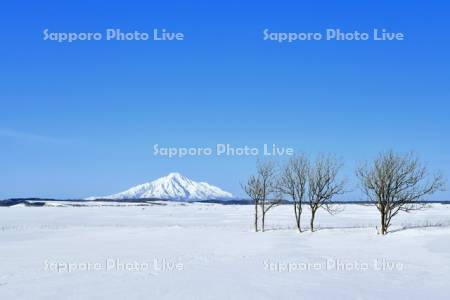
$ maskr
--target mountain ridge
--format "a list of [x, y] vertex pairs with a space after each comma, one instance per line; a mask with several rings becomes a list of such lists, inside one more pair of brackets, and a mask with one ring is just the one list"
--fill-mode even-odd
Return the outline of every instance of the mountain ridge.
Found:
[[220, 200], [224, 201], [233, 199], [233, 195], [215, 186], [211, 185], [206, 182], [197, 182], [190, 179], [177, 172], [172, 172], [167, 175], [150, 182], [147, 182], [130, 188], [122, 192], [106, 196], [95, 197], [89, 197], [84, 200], [110, 199], [115, 200], [135, 199], [154, 198], [169, 200], [185, 201]]

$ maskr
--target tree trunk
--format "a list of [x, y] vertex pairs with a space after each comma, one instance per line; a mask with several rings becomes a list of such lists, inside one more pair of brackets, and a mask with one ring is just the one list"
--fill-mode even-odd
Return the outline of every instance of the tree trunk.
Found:
[[266, 231], [265, 230], [265, 213], [263, 210], [262, 215], [262, 232]]
[[255, 232], [258, 232], [258, 204], [256, 200], [255, 203], [255, 218], [254, 220]]
[[261, 211], [262, 216], [261, 220], [262, 222], [261, 221], [262, 227], [262, 232], [266, 231], [265, 230], [265, 216], [266, 212], [265, 207], [266, 200], [265, 197], [262, 201], [261, 199], [261, 209], [262, 213]]
[[298, 217], [297, 223], [297, 227], [300, 233], [302, 232], [301, 226], [301, 222], [300, 215]]
[[300, 233], [302, 232], [301, 227], [300, 219], [301, 215], [301, 208], [300, 204], [294, 204], [294, 208], [296, 221], [296, 225]]
[[387, 233], [386, 222], [386, 217], [384, 211], [382, 211], [381, 214], [381, 235], [385, 235]]
[[312, 210], [311, 213], [311, 217], [310, 224], [311, 232], [314, 232], [314, 223], [315, 215], [316, 211], [314, 210]]

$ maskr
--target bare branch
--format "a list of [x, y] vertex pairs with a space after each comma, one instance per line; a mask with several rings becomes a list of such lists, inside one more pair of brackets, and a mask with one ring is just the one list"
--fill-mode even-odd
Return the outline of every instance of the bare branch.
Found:
[[323, 208], [330, 213], [336, 213], [337, 211], [332, 208], [332, 199], [337, 195], [345, 193], [344, 187], [346, 181], [338, 179], [338, 174], [343, 165], [334, 156], [328, 155], [329, 156], [321, 155], [316, 160], [313, 166], [309, 169], [308, 176], [308, 203], [311, 209], [311, 220], [310, 224], [312, 232], [314, 229], [314, 221], [316, 213], [319, 208]]
[[446, 187], [442, 174], [437, 174], [433, 176], [429, 175], [426, 167], [420, 163], [419, 159], [411, 153], [403, 155], [397, 154], [392, 151], [388, 151], [379, 155], [373, 162], [372, 165], [366, 164], [359, 167], [356, 172], [361, 184], [361, 189], [369, 201], [373, 203], [380, 212], [381, 222], [381, 234], [386, 234], [393, 218], [401, 211], [408, 212], [425, 208], [425, 205], [416, 202], [423, 201], [425, 197], [442, 190]]
[[298, 229], [301, 233], [301, 227], [300, 223], [302, 211], [302, 206], [306, 193], [308, 176], [309, 168], [309, 162], [305, 155], [298, 155], [290, 158], [288, 162], [281, 171], [281, 174], [277, 185], [278, 191], [281, 195], [280, 197], [284, 196], [282, 195], [288, 196], [293, 203], [296, 223]]

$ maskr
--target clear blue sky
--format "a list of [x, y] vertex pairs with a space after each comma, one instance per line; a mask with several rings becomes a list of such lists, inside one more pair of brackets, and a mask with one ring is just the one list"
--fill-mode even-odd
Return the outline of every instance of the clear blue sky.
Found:
[[[9, 1], [2, 4], [0, 15], [0, 198], [33, 196], [73, 198], [114, 193], [176, 170], [195, 180], [207, 181], [240, 196], [240, 182], [254, 170], [255, 157], [194, 157], [178, 159], [152, 156], [152, 145], [203, 147], [223, 143], [261, 147], [265, 143], [273, 143], [309, 153], [330, 152], [341, 156], [346, 164], [343, 174], [349, 177], [351, 188], [355, 183], [352, 178], [355, 163], [374, 157], [380, 150], [416, 151], [432, 169], [440, 169], [450, 178], [450, 5], [440, 1], [349, 1], [331, 4], [327, 1], [230, 1], [129, 1], [74, 1], [70, 5], [59, 1]], [[262, 31], [265, 27], [275, 31], [322, 31], [327, 28], [365, 31], [380, 28], [406, 33], [406, 40], [394, 42], [340, 42], [326, 41], [279, 44], [262, 40]], [[57, 32], [103, 31], [107, 28], [146, 31], [158, 28], [184, 32], [186, 41], [173, 43], [137, 42], [77, 42], [70, 44], [43, 41], [42, 32], [45, 28]], [[450, 200], [450, 192], [444, 192], [436, 198]]]

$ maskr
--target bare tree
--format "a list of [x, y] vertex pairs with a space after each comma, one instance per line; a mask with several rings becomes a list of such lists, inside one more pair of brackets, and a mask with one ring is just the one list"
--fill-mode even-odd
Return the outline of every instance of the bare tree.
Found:
[[265, 229], [265, 218], [268, 211], [272, 208], [280, 203], [280, 199], [277, 198], [276, 189], [276, 171], [275, 164], [271, 161], [266, 161], [264, 162], [258, 162], [257, 167], [257, 172], [259, 179], [261, 183], [262, 192], [261, 194], [262, 198], [259, 202], [262, 214], [261, 222], [262, 228], [263, 233]]
[[244, 190], [249, 197], [253, 200], [255, 207], [255, 230], [258, 231], [258, 206], [261, 211], [261, 229], [264, 233], [265, 227], [265, 220], [267, 212], [272, 208], [280, 203], [280, 201], [276, 196], [275, 190], [276, 184], [276, 171], [274, 163], [272, 161], [260, 162], [258, 160], [257, 167], [257, 174], [250, 177], [246, 184], [242, 186]]
[[308, 179], [309, 163], [308, 159], [303, 155], [298, 155], [290, 158], [289, 160], [282, 170], [278, 184], [278, 188], [281, 194], [286, 195], [290, 197], [293, 203], [296, 223], [299, 232], [302, 232], [301, 227], [301, 223], [302, 205], [306, 194], [307, 180]]
[[310, 168], [308, 174], [308, 201], [311, 211], [310, 227], [312, 232], [314, 231], [314, 223], [316, 214], [319, 208], [323, 208], [331, 214], [337, 212], [331, 201], [333, 197], [345, 193], [344, 189], [345, 181], [338, 179], [338, 174], [342, 166], [342, 165], [334, 156], [328, 155], [329, 156], [321, 155], [316, 160], [314, 164]]
[[383, 235], [387, 233], [392, 220], [400, 211], [408, 212], [415, 210], [424, 208], [424, 205], [416, 203], [426, 196], [444, 189], [445, 185], [442, 175], [439, 174], [430, 176], [425, 166], [421, 164], [418, 158], [411, 153], [405, 155], [397, 154], [392, 151], [379, 154], [371, 165], [366, 164], [358, 168], [356, 172], [361, 184], [362, 190], [370, 202], [374, 203], [380, 213], [380, 223], [381, 227], [379, 232]]
[[250, 198], [254, 203], [254, 210], [255, 208], [254, 217], [254, 222], [255, 230], [257, 233], [259, 229], [258, 226], [258, 207], [260, 203], [260, 202], [263, 198], [263, 190], [261, 181], [259, 177], [257, 176], [253, 176], [253, 175], [248, 179], [247, 183], [243, 184], [242, 187], [245, 192]]

